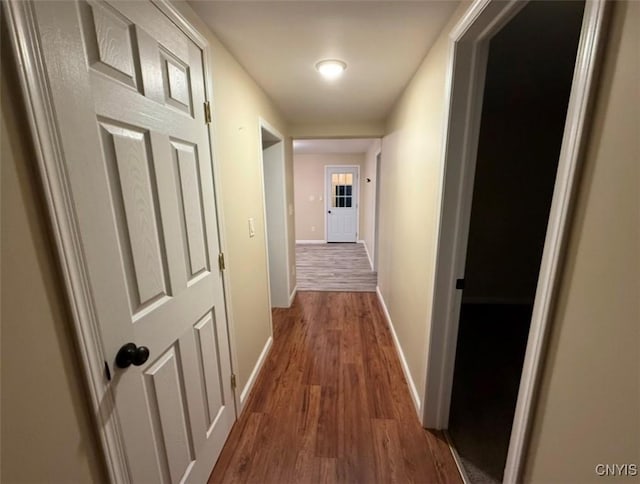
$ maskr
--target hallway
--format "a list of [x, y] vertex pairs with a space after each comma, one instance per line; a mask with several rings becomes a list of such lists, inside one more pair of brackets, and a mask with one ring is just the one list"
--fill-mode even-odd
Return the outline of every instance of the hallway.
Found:
[[[273, 483], [355, 482], [364, 484], [462, 482], [466, 446], [492, 458], [489, 470], [508, 482], [597, 482], [638, 478], [640, 461], [640, 305], [640, 173], [640, 56], [640, 1], [551, 2], [486, 0], [410, 1], [219, 1], [3, 0], [0, 61], [1, 267], [0, 482]], [[500, 36], [528, 7], [569, 8], [584, 4], [575, 59], [563, 54], [550, 33], [569, 31], [561, 17], [547, 11], [503, 48], [519, 61], [503, 60], [496, 72], [513, 87], [488, 83], [489, 60]], [[481, 180], [482, 161], [497, 162], [497, 147], [514, 149], [485, 172], [498, 175], [481, 199], [495, 217], [471, 228], [476, 180]], [[316, 261], [323, 244], [348, 243], [359, 249], [358, 260], [331, 259], [309, 276], [297, 262], [297, 251]], [[493, 262], [523, 248], [518, 239], [544, 243], [537, 277], [523, 277], [519, 264]], [[523, 203], [542, 173], [556, 177], [545, 192], [552, 198], [549, 212]], [[546, 135], [553, 125], [564, 131], [547, 166], [536, 149], [546, 147], [530, 127]], [[551, 56], [571, 77], [569, 97], [560, 102]], [[509, 110], [520, 123], [524, 103], [540, 116], [529, 126], [497, 118]], [[524, 357], [490, 353], [495, 344], [525, 347]], [[496, 284], [474, 294], [474, 275], [483, 272]], [[532, 236], [532, 219], [544, 219], [544, 235]], [[481, 315], [489, 304], [517, 314]], [[426, 431], [422, 426], [448, 430], [457, 460], [442, 433]], [[358, 266], [354, 287], [340, 269]], [[552, 106], [566, 116], [562, 122], [546, 120]], [[512, 404], [498, 409], [495, 398], [509, 393]], [[523, 49], [544, 55], [537, 69]], [[328, 273], [332, 285], [307, 286]], [[483, 110], [491, 136], [481, 141]], [[472, 246], [480, 264], [466, 264]], [[494, 209], [509, 208], [509, 218]]]
[[298, 294], [291, 308], [273, 310], [274, 343], [245, 408], [235, 425], [210, 478], [209, 483], [234, 482], [286, 483], [339, 482], [387, 483], [396, 482], [444, 483], [461, 481], [446, 441], [440, 433], [424, 430], [419, 423], [388, 328], [375, 294], [367, 293], [304, 292]]

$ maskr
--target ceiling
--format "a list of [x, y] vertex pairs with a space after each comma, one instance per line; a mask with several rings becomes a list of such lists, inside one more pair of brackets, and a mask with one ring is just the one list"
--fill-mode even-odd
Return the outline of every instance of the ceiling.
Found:
[[366, 153], [375, 141], [374, 139], [302, 139], [293, 141], [294, 154], [357, 154]]
[[[458, 4], [458, 0], [442, 1], [429, 0], [395, 1], [300, 0], [296, 1], [216, 1], [190, 0], [191, 5], [233, 55], [273, 100], [288, 121], [294, 124], [347, 123], [383, 121]], [[314, 67], [318, 60], [337, 57], [348, 64], [342, 78], [329, 82], [320, 77]]]

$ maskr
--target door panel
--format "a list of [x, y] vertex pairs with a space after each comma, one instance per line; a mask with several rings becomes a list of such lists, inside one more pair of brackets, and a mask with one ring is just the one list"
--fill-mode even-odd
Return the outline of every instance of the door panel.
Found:
[[327, 203], [328, 207], [327, 220], [327, 242], [357, 242], [358, 180], [358, 170], [354, 167], [329, 167], [326, 171]]
[[160, 457], [160, 465], [167, 482], [180, 482], [195, 458], [192, 448], [193, 444], [190, 437], [189, 424], [184, 401], [184, 394], [182, 389], [185, 383], [183, 372], [179, 365], [175, 347], [170, 347], [152, 366], [145, 371], [145, 385], [149, 403], [148, 411], [152, 418], [154, 434], [162, 437], [156, 440], [156, 450]]
[[210, 271], [210, 264], [208, 255], [206, 250], [207, 242], [204, 230], [204, 215], [202, 191], [200, 181], [200, 164], [197, 155], [197, 145], [171, 140], [172, 153], [176, 171], [179, 176], [179, 192], [178, 201], [181, 208], [180, 212], [183, 232], [186, 238], [185, 245], [188, 255], [188, 284], [192, 284], [197, 276]]
[[[121, 432], [129, 471], [134, 482], [206, 482], [235, 418], [230, 378], [231, 370], [221, 272], [211, 269], [219, 250], [209, 135], [204, 119], [204, 81], [201, 49], [150, 2], [37, 2], [36, 17], [42, 43], [77, 219], [105, 354], [113, 375], [110, 385], [116, 408], [103, 408], [103, 419], [113, 419]], [[120, 369], [113, 362], [120, 347], [129, 342], [149, 347], [150, 357], [144, 364]]]
[[191, 84], [189, 80], [189, 67], [161, 46], [160, 50], [161, 62], [164, 84], [164, 99], [166, 104], [174, 107], [188, 114], [192, 114], [191, 89]]
[[[213, 314], [209, 313], [200, 321], [194, 326], [197, 344], [199, 369], [201, 370], [202, 380], [202, 385], [204, 389], [204, 405], [206, 413], [207, 434], [211, 430], [211, 426], [214, 425], [219, 415], [220, 410], [223, 406], [224, 400], [223, 381], [218, 360], [219, 349], [216, 334], [217, 334]], [[215, 371], [203, 371], [207, 368], [215, 369]]]
[[164, 249], [164, 237], [159, 231], [158, 217], [159, 215], [157, 186], [151, 157], [148, 131], [113, 121], [99, 120], [105, 164], [109, 176], [111, 200], [115, 217], [118, 222], [118, 232], [122, 250], [132, 313], [134, 317], [143, 308], [163, 297], [169, 295], [166, 270], [167, 266], [166, 253]]
[[105, 4], [90, 4], [84, 1], [79, 4], [81, 23], [85, 36], [85, 43], [89, 64], [94, 69], [138, 91], [141, 87], [141, 82], [139, 58], [136, 47], [135, 26], [124, 17], [116, 10]]

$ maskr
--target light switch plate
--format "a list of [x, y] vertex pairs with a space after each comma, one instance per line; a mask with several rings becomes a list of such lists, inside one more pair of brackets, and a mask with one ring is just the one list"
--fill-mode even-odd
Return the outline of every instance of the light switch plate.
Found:
[[249, 237], [251, 238], [255, 237], [255, 229], [254, 218], [250, 218], [248, 219], [249, 231]]

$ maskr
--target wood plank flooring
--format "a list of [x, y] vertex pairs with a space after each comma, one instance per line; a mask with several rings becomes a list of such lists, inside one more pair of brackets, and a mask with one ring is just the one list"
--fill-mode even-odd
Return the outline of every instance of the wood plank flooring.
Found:
[[336, 292], [304, 292], [297, 295], [292, 308], [273, 310], [274, 343], [242, 414], [235, 425], [210, 478], [210, 483], [453, 483], [462, 482], [443, 435], [423, 429], [418, 420], [391, 336], [375, 294]]
[[298, 291], [326, 291], [375, 292], [377, 283], [377, 273], [372, 270], [364, 244], [360, 243], [326, 243], [322, 244], [296, 244], [296, 278]]

